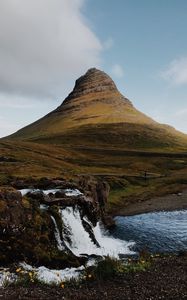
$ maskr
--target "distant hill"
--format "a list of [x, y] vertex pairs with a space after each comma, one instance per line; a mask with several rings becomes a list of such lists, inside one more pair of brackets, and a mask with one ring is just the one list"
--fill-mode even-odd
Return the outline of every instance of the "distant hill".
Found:
[[56, 144], [67, 146], [75, 147], [117, 148], [129, 150], [164, 151], [185, 151], [187, 148], [187, 135], [181, 133], [169, 126], [160, 124], [150, 118], [136, 109], [131, 102], [120, 93], [112, 79], [104, 72], [94, 68], [87, 70], [85, 75], [81, 76], [76, 82], [73, 90], [58, 108], [37, 121], [27, 126], [7, 138], [13, 140], [17, 139], [27, 141], [32, 141], [41, 143]]

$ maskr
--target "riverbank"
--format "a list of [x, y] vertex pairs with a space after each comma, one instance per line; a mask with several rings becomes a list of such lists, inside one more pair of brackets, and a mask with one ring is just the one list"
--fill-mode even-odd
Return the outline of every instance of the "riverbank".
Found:
[[115, 216], [130, 216], [145, 213], [163, 211], [171, 211], [178, 210], [187, 209], [187, 189], [175, 194], [170, 194], [163, 196], [153, 197], [147, 200], [142, 199], [135, 202], [128, 202], [128, 205], [116, 212], [115, 211]]
[[89, 281], [83, 284], [66, 286], [56, 287], [38, 285], [24, 286], [13, 286], [0, 289], [0, 298], [7, 300], [20, 299], [24, 300], [29, 299], [45, 300], [50, 299], [61, 300], [59, 299], [70, 300], [72, 299], [77, 300], [101, 300], [99, 299], [119, 300], [123, 299], [130, 300], [144, 300], [171, 299], [176, 300], [187, 299], [187, 289], [186, 285], [187, 279], [187, 254], [182, 254], [179, 256], [163, 256], [161, 257], [157, 256], [151, 259], [150, 267], [144, 271], [128, 272], [118, 275], [112, 277], [112, 279], [108, 279], [103, 281], [99, 280]]

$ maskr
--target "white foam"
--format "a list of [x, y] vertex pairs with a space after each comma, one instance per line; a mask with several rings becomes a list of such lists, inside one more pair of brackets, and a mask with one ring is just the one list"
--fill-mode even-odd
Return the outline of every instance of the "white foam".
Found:
[[54, 194], [59, 191], [61, 190], [59, 189], [50, 189], [46, 190], [39, 190], [41, 191], [46, 195], [50, 194], [50, 193]]
[[92, 225], [93, 232], [98, 243], [99, 243], [100, 247], [94, 244], [90, 237], [88, 233], [83, 226], [79, 210], [71, 207], [69, 207], [60, 210], [62, 218], [63, 223], [66, 228], [68, 228], [69, 232], [68, 239], [66, 239], [64, 235], [64, 240], [66, 244], [71, 250], [74, 254], [78, 256], [82, 254], [86, 254], [90, 255], [93, 254], [105, 256], [103, 255], [109, 255], [117, 258], [119, 254], [135, 254], [130, 250], [130, 246], [134, 244], [133, 242], [129, 242], [111, 237], [104, 231], [99, 223], [97, 225], [95, 228]]
[[75, 189], [66, 189], [65, 191], [65, 195], [68, 196], [78, 196], [83, 194], [79, 191], [81, 190]]
[[37, 189], [20, 189], [22, 190], [18, 190], [21, 192], [22, 196], [23, 196], [30, 192], [38, 192], [41, 190]]
[[52, 215], [51, 218], [54, 224], [55, 228], [55, 236], [57, 244], [58, 249], [61, 251], [65, 249], [64, 246], [63, 242], [62, 241], [60, 236], [60, 232], [57, 225], [57, 224], [55, 219]]
[[96, 226], [96, 227], [93, 228], [94, 235], [100, 246], [100, 254], [103, 255], [109, 255], [114, 257], [118, 257], [120, 253], [121, 254], [135, 254], [135, 252], [129, 249], [136, 243], [132, 242], [129, 242], [119, 239], [111, 237], [104, 229], [102, 225], [98, 222]]
[[[79, 255], [83, 253], [90, 254], [94, 253], [93, 252], [94, 245], [91, 240], [88, 233], [85, 230], [82, 224], [79, 211], [77, 209], [75, 210], [74, 211], [72, 207], [67, 207], [67, 208], [60, 210], [64, 226], [64, 227], [68, 229], [68, 238], [67, 240], [64, 234], [64, 240], [68, 248], [70, 248], [72, 252], [76, 255]], [[68, 241], [71, 240], [71, 243]]]
[[16, 274], [10, 273], [9, 270], [5, 269], [2, 269], [0, 272], [0, 287], [2, 287], [15, 281], [17, 278]]
[[[49, 193], [55, 194], [57, 192], [62, 190], [63, 191], [62, 189], [50, 189], [46, 190], [36, 189], [23, 189], [19, 190], [21, 192], [22, 196], [26, 195], [29, 192], [33, 193], [38, 192], [42, 192], [46, 195], [51, 194]], [[65, 195], [68, 196], [75, 196], [82, 195], [82, 193], [77, 189], [65, 189], [64, 192], [65, 190]]]
[[45, 204], [40, 204], [40, 209], [43, 210], [47, 210], [49, 206]]
[[42, 266], [38, 268], [35, 268], [25, 263], [22, 263], [21, 265], [23, 269], [29, 271], [33, 271], [38, 280], [47, 284], [55, 284], [57, 285], [63, 282], [67, 281], [71, 279], [78, 279], [81, 275], [83, 270], [85, 269], [84, 266], [81, 266], [77, 268], [68, 268], [61, 270], [51, 269], [45, 268], [47, 267]]

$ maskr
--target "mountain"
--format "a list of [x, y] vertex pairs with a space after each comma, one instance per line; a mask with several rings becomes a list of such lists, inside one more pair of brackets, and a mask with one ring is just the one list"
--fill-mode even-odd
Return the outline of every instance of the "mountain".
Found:
[[5, 171], [8, 176], [13, 174], [20, 176], [26, 176], [31, 175], [39, 177], [48, 175], [55, 176], [74, 174], [142, 174], [142, 169], [157, 174], [165, 174], [169, 172], [180, 172], [183, 179], [187, 171], [187, 135], [184, 134], [167, 125], [163, 125], [158, 123], [136, 109], [131, 102], [120, 93], [112, 79], [105, 73], [94, 68], [89, 70], [75, 82], [75, 86], [73, 90], [63, 102], [60, 106], [39, 120], [23, 128], [12, 135], [0, 140], [0, 179], [4, 177]]
[[28, 126], [20, 130], [8, 138], [47, 143], [87, 147], [100, 147], [128, 149], [139, 150], [154, 150], [183, 149], [187, 144], [187, 136], [166, 125], [161, 125], [136, 109], [131, 102], [120, 93], [112, 79], [105, 73], [95, 68], [87, 70], [85, 75], [81, 76], [76, 82], [73, 90], [58, 108], [48, 114], [39, 120]]
[[182, 133], [167, 125], [160, 124], [136, 109], [130, 101], [120, 93], [112, 79], [105, 72], [92, 68], [77, 80], [73, 90], [59, 107], [34, 123], [5, 138], [0, 139], [0, 184], [8, 185], [18, 179], [20, 186], [25, 179], [32, 184], [33, 180], [51, 178], [58, 178], [70, 181], [74, 180], [79, 182], [82, 177], [86, 183], [90, 175], [108, 182], [111, 189], [109, 197], [109, 203], [107, 209], [113, 213], [120, 214], [121, 210], [129, 203], [136, 203], [153, 197], [171, 193], [180, 193], [187, 185], [187, 135]]

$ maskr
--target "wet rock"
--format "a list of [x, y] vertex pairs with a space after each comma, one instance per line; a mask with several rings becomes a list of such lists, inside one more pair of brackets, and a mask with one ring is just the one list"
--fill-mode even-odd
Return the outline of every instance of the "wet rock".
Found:
[[63, 190], [55, 192], [55, 198], [64, 198], [65, 196], [65, 192], [66, 191]]
[[[61, 252], [57, 248], [54, 232], [54, 225], [50, 216], [47, 212], [40, 210], [38, 204], [35, 202], [39, 200], [26, 197], [22, 197], [21, 193], [12, 188], [4, 188], [4, 187], [0, 189], [0, 264], [3, 265], [12, 262], [24, 260], [25, 261], [34, 264], [42, 264], [53, 267], [61, 267], [78, 266], [79, 262], [75, 256], [69, 251]], [[43, 196], [37, 194], [36, 198]]]
[[[29, 182], [35, 189], [45, 187], [45, 189], [52, 189], [60, 184], [64, 186], [61, 191], [47, 195], [41, 191], [29, 192], [23, 198], [20, 192], [12, 188], [0, 188], [0, 264], [15, 261], [25, 260], [28, 262], [56, 267], [72, 266], [77, 266], [80, 262], [68, 248], [64, 251], [59, 251], [57, 247], [57, 243], [55, 235], [55, 226], [51, 216], [54, 216], [60, 232], [62, 232], [63, 226], [63, 221], [59, 215], [59, 208], [63, 208], [70, 206], [74, 208], [78, 207], [83, 226], [89, 234], [92, 241], [99, 246], [93, 233], [91, 223], [95, 226], [100, 219], [108, 228], [114, 225], [113, 220], [106, 215], [105, 209], [109, 192], [109, 185], [105, 182], [99, 180], [91, 176], [79, 176], [75, 183], [69, 182], [65, 182], [64, 180], [43, 178], [39, 180], [30, 178], [25, 181], [21, 179], [14, 179], [14, 184], [19, 187], [29, 188], [25, 184]], [[67, 196], [65, 192], [67, 188], [79, 189], [84, 194]], [[42, 203], [46, 205], [47, 209], [40, 209]]]
[[51, 201], [51, 197], [54, 195], [46, 195], [41, 191], [35, 191], [33, 192], [29, 192], [27, 193], [27, 197], [28, 197], [32, 199], [38, 200], [38, 202], [45, 203], [49, 202]]
[[108, 228], [109, 228], [115, 225], [114, 221], [111, 217], [107, 215], [106, 211], [106, 207], [110, 189], [110, 187], [108, 183], [92, 176], [80, 176], [78, 182], [78, 184], [80, 187], [84, 192], [85, 197], [92, 203], [92, 207], [87, 207], [87, 212], [86, 212], [89, 217], [90, 221], [91, 219], [94, 225], [94, 223], [96, 219], [97, 221], [101, 219], [106, 226]]
[[102, 220], [106, 228], [110, 230], [111, 229], [113, 229], [116, 225], [114, 220], [111, 216], [104, 214]]

